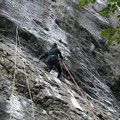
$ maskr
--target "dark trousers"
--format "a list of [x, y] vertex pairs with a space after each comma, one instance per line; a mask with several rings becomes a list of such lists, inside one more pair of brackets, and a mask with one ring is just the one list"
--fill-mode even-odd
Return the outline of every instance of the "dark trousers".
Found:
[[61, 66], [57, 57], [49, 59], [48, 58], [47, 65], [47, 71], [50, 72], [53, 68], [54, 65], [57, 69], [58, 73], [57, 79], [58, 78], [62, 77], [61, 76], [62, 71]]

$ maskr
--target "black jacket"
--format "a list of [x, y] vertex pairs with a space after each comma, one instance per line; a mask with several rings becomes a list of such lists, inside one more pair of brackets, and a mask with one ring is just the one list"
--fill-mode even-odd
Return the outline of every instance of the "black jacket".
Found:
[[50, 55], [54, 55], [58, 57], [58, 56], [62, 59], [63, 59], [63, 55], [62, 57], [60, 50], [57, 48], [53, 48], [51, 49], [42, 56], [41, 55], [40, 60], [48, 56], [49, 58]]

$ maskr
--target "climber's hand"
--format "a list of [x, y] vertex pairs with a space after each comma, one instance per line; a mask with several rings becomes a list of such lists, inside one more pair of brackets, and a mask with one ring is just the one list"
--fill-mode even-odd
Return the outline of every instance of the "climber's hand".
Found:
[[61, 58], [63, 59], [59, 58], [59, 61], [64, 61], [65, 59], [66, 58]]

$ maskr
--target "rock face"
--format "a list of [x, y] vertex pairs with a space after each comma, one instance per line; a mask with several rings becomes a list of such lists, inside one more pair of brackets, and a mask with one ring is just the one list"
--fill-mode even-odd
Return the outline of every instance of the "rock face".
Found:
[[106, 46], [105, 41], [98, 35], [104, 28], [111, 27], [118, 23], [113, 18], [113, 14], [108, 17], [103, 17], [98, 14], [99, 9], [101, 9], [105, 6], [105, 2], [97, 1], [97, 3], [86, 8], [84, 7], [80, 9], [76, 8], [76, 1], [66, 0], [68, 1], [56, 0], [23, 0], [19, 1], [13, 0], [5, 0], [0, 3], [0, 83], [0, 120], [6, 120], [10, 119], [15, 120], [76, 120], [93, 120], [94, 118], [84, 100], [66, 71], [63, 65], [63, 77], [62, 81], [56, 78], [57, 72], [52, 70], [51, 73], [47, 73], [44, 68], [46, 67], [45, 62], [47, 61], [39, 61], [37, 56], [41, 55], [50, 48], [55, 41], [65, 58], [65, 63], [70, 70], [76, 81], [83, 92], [98, 120], [119, 120], [120, 114], [119, 98], [120, 93], [119, 84], [120, 79], [119, 50], [119, 46], [113, 45], [110, 47]]

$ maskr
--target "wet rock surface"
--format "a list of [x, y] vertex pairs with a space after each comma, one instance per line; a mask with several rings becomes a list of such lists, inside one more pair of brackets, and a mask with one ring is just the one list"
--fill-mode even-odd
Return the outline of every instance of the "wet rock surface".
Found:
[[[0, 90], [0, 120], [8, 120], [11, 114], [13, 120], [33, 120], [34, 118], [37, 120], [73, 120], [90, 120], [94, 119], [88, 108], [76, 87], [72, 82], [65, 69], [63, 69], [63, 80], [56, 79], [57, 73], [54, 71], [47, 73], [44, 68], [46, 67], [45, 62], [47, 61], [39, 61], [37, 56], [41, 55], [50, 48], [53, 43], [56, 42], [62, 53], [65, 58], [65, 62], [72, 73], [75, 79], [89, 101], [90, 105], [98, 119], [99, 120], [119, 120], [120, 113], [119, 98], [119, 80], [120, 76], [119, 67], [119, 46], [114, 45], [110, 47], [106, 46], [105, 41], [98, 35], [103, 28], [112, 27], [110, 22], [116, 22], [117, 21], [102, 17], [96, 11], [96, 5], [104, 6], [98, 2], [93, 6], [86, 8], [77, 9], [75, 6], [75, 2], [69, 1], [54, 1], [49, 0], [44, 2], [39, 0], [28, 1], [4, 0], [0, 11], [0, 54], [0, 83], [1, 81]], [[18, 34], [16, 34], [16, 29], [18, 25]], [[14, 90], [12, 95], [11, 89]], [[16, 45], [16, 37], [18, 41]]]

